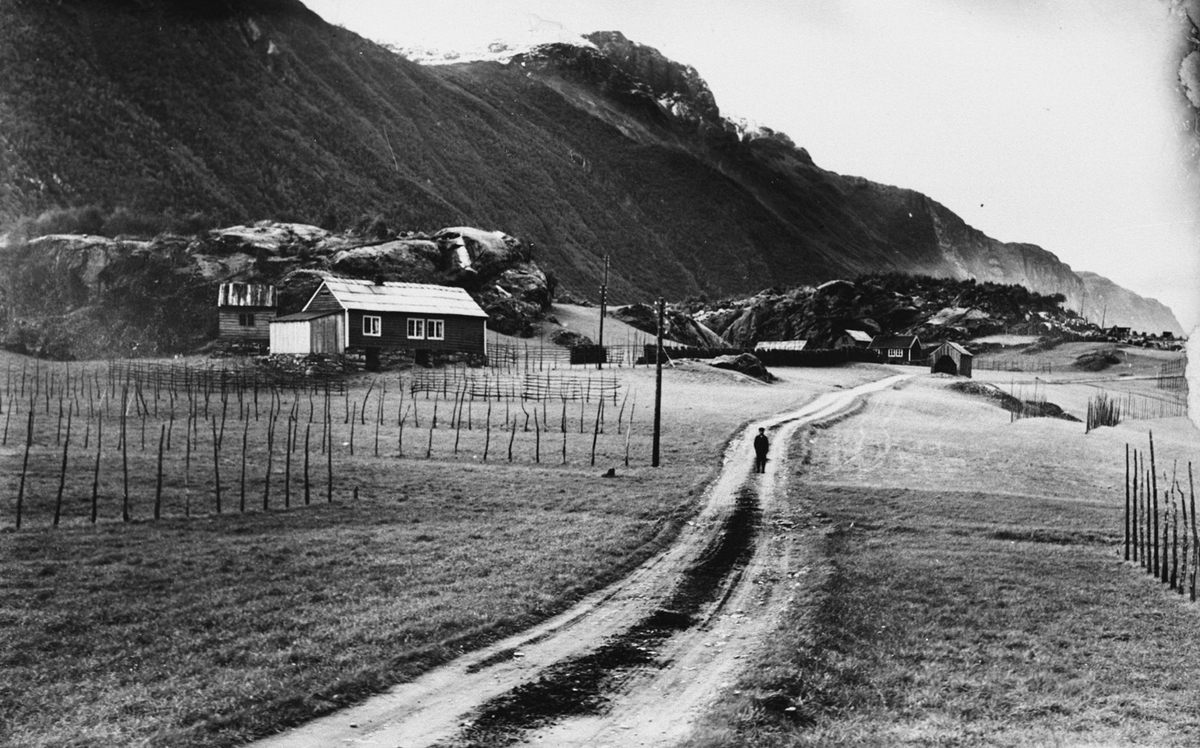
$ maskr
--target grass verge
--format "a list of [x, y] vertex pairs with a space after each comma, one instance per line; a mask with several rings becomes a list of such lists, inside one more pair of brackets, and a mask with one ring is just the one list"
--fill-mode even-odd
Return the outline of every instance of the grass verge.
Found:
[[749, 670], [732, 699], [711, 716], [689, 747], [713, 746], [1072, 745], [1195, 745], [1200, 738], [1200, 689], [1194, 681], [1198, 612], [1116, 557], [1111, 508], [1102, 504], [983, 494], [820, 485], [793, 487], [793, 501], [807, 509], [812, 522], [794, 541], [807, 549], [807, 565], [796, 574], [809, 582], [795, 600], [782, 633]]

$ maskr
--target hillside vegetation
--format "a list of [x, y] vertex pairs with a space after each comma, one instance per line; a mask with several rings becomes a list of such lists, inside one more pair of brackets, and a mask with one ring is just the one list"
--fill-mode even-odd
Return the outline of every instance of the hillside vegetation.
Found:
[[[539, 261], [576, 297], [596, 299], [605, 254], [611, 255], [610, 301], [621, 303], [703, 294], [713, 298], [885, 270], [1021, 284], [1042, 294], [1064, 293], [1068, 306], [1098, 319], [1081, 278], [1044, 248], [992, 240], [925, 195], [823, 170], [785, 135], [767, 130], [745, 131], [725, 119], [698, 73], [612, 31], [590, 36], [598, 49], [552, 44], [510, 62], [423, 67], [317, 17], [296, 0], [196, 3], [169, 0], [111, 2], [0, 0], [0, 119], [0, 220], [15, 234], [35, 235], [65, 218], [81, 222], [77, 230], [147, 238], [165, 229], [183, 233], [267, 219], [313, 224], [335, 232], [377, 221], [419, 232], [460, 224], [507, 232], [537, 250]], [[1181, 332], [1167, 308], [1122, 291], [1128, 304], [1112, 303], [1108, 323]]]
[[465, 288], [489, 314], [489, 329], [505, 334], [528, 334], [552, 299], [554, 281], [535, 263], [531, 249], [512, 236], [464, 227], [447, 228], [430, 234], [409, 232], [399, 235], [377, 222], [363, 232], [332, 233], [311, 225], [262, 222], [253, 226], [232, 226], [188, 236], [169, 234], [147, 241], [59, 233], [13, 244], [0, 255], [0, 270], [9, 280], [6, 305], [0, 311], [6, 334], [0, 341], [7, 349], [59, 360], [191, 353], [212, 343], [217, 335], [217, 292], [223, 282], [247, 282], [276, 286], [280, 314], [300, 311], [326, 276], [450, 285]]

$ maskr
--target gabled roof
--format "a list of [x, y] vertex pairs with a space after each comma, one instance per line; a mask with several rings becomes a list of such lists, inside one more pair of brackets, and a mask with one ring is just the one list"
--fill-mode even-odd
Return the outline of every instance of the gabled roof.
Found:
[[872, 336], [868, 333], [864, 331], [848, 329], [844, 332], [857, 342], [867, 343], [871, 342]]
[[367, 311], [411, 313], [416, 314], [453, 315], [487, 318], [487, 314], [463, 288], [426, 284], [395, 282], [377, 283], [367, 280], [339, 278], [325, 278], [323, 285], [343, 308]]
[[869, 348], [888, 349], [905, 349], [921, 345], [916, 335], [880, 335], [872, 339]]
[[959, 344], [951, 341], [945, 341], [939, 347], [939, 349], [943, 347], [948, 347], [956, 351], [963, 356], [972, 357], [974, 356], [969, 351]]

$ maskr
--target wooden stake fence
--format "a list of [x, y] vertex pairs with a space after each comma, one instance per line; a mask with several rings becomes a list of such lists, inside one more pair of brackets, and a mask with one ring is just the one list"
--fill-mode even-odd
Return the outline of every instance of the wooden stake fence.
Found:
[[1186, 495], [1178, 480], [1178, 461], [1169, 477], [1164, 471], [1165, 488], [1160, 501], [1157, 464], [1153, 436], [1149, 433], [1149, 466], [1144, 455], [1126, 444], [1125, 469], [1124, 559], [1140, 566], [1150, 575], [1181, 596], [1187, 591], [1190, 601], [1196, 601], [1197, 578], [1200, 573], [1200, 522], [1197, 517], [1192, 463], [1188, 461], [1188, 491]]

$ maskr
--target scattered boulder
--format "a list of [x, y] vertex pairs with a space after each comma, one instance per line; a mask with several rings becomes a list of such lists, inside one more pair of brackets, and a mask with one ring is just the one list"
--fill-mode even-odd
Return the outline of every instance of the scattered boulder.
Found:
[[1077, 357], [1072, 366], [1077, 369], [1093, 372], [1101, 371], [1122, 362], [1116, 350], [1112, 348], [1108, 348], [1085, 353]]
[[709, 362], [712, 367], [723, 369], [732, 370], [760, 380], [766, 382], [773, 382], [777, 378], [772, 375], [757, 357], [748, 353], [743, 353], [736, 355], [728, 355], [716, 357]]
[[551, 343], [564, 347], [591, 346], [595, 343], [588, 337], [577, 332], [563, 328], [554, 331], [548, 336]]

